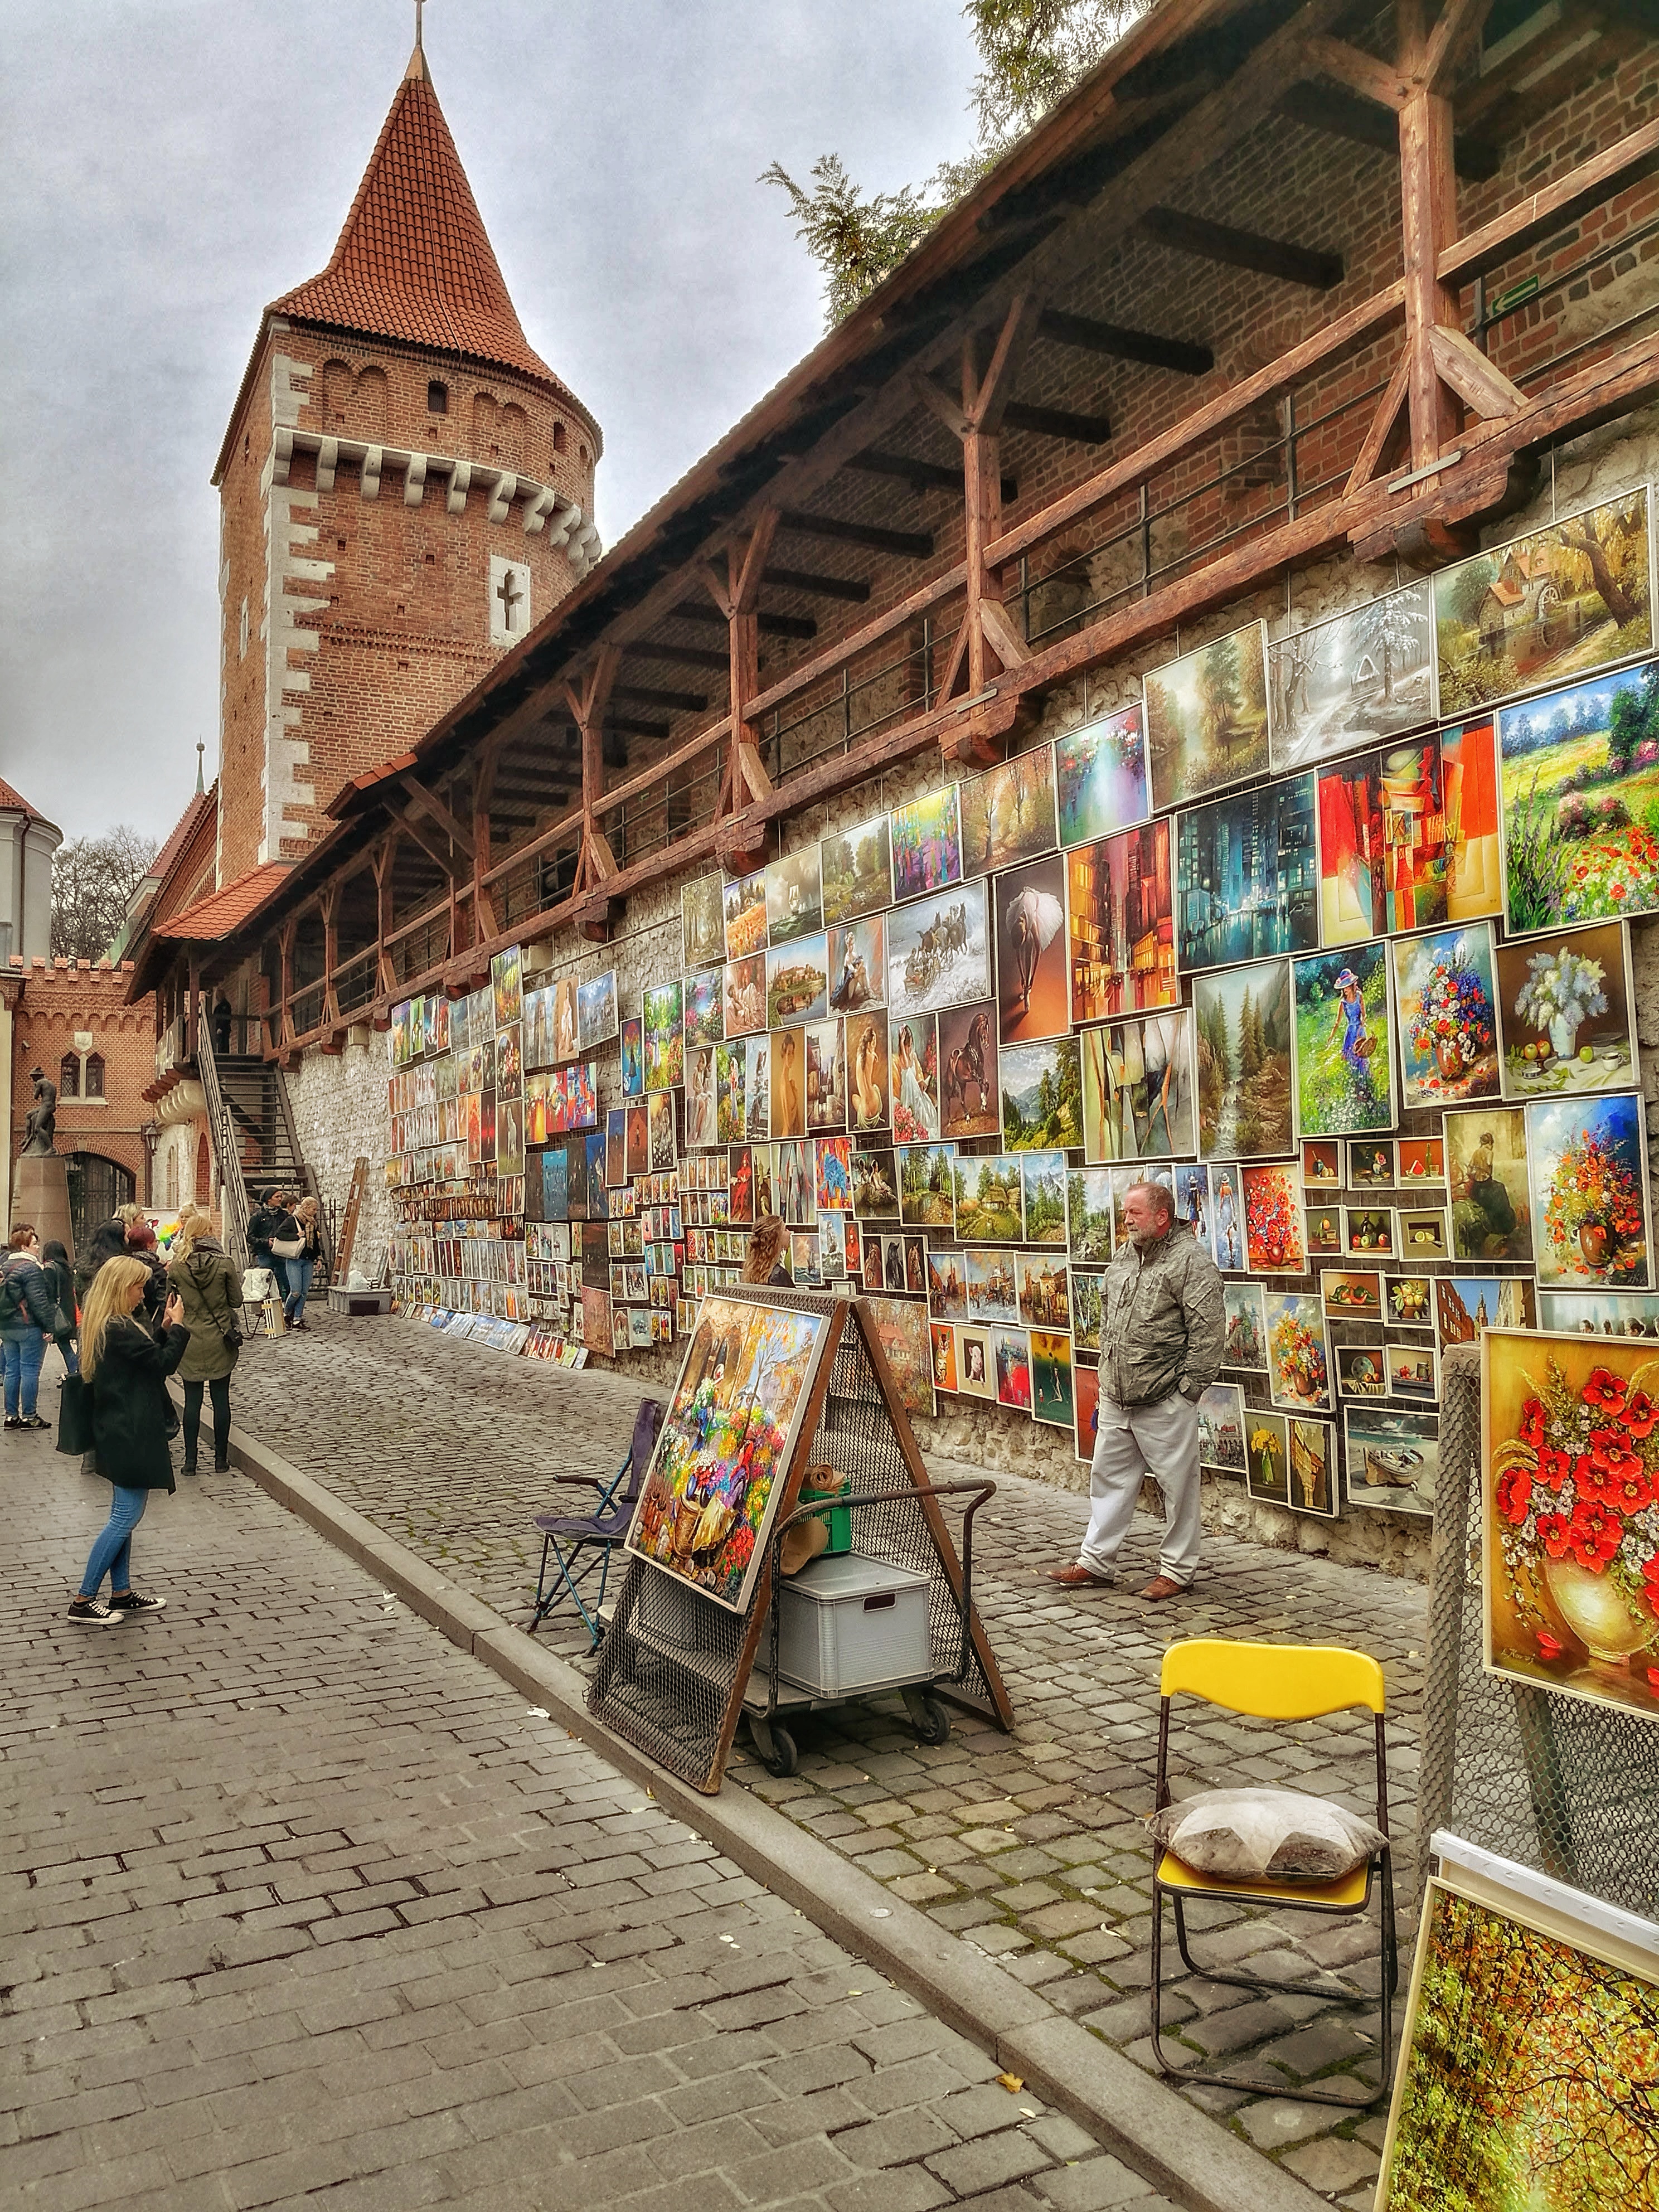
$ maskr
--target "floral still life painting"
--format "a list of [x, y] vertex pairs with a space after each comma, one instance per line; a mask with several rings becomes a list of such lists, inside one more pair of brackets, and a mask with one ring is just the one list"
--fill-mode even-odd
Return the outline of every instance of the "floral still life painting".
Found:
[[1626, 924], [1617, 921], [1499, 948], [1497, 957], [1499, 1024], [1504, 1044], [1503, 1074], [1505, 1097], [1518, 1097], [1632, 1087], [1637, 1067]]
[[1302, 1274], [1306, 1269], [1303, 1188], [1298, 1168], [1280, 1165], [1245, 1166], [1241, 1170], [1247, 1262], [1250, 1273]]
[[1641, 1098], [1629, 1094], [1601, 1098], [1534, 1100], [1524, 1109], [1531, 1173], [1538, 1280], [1548, 1287], [1577, 1289], [1644, 1289], [1650, 1283], [1646, 1196], [1647, 1176]]
[[1275, 1407], [1294, 1411], [1329, 1411], [1332, 1404], [1329, 1352], [1321, 1297], [1313, 1291], [1267, 1292], [1266, 1300], [1268, 1328], [1268, 1377], [1270, 1399]]
[[1492, 1672], [1659, 1717], [1659, 1359], [1650, 1345], [1490, 1329], [1482, 1339], [1486, 1558], [1483, 1581], [1486, 1663]]
[[1500, 1086], [1492, 944], [1490, 924], [1480, 923], [1395, 941], [1393, 946], [1402, 1073], [1402, 1103], [1407, 1109], [1428, 1108], [1497, 1096]]

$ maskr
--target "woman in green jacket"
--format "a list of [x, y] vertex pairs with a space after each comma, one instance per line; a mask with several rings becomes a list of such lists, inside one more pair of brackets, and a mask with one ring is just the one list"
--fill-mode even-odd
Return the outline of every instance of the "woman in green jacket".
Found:
[[210, 1217], [192, 1211], [182, 1218], [168, 1262], [168, 1279], [182, 1304], [184, 1322], [190, 1332], [190, 1342], [177, 1370], [184, 1386], [184, 1474], [196, 1474], [204, 1385], [211, 1398], [216, 1473], [229, 1471], [230, 1377], [240, 1345], [241, 1277], [211, 1231]]

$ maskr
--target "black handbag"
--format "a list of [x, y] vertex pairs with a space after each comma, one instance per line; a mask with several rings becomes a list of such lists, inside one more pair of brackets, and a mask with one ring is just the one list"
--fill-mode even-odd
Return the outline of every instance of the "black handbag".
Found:
[[64, 1376], [61, 1387], [55, 1450], [79, 1458], [94, 1449], [92, 1388], [80, 1374]]

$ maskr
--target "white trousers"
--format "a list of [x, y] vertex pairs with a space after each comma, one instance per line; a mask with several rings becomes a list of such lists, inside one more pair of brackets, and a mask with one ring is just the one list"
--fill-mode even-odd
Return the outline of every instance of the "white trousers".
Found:
[[1117, 1554], [1133, 1522], [1142, 1480], [1149, 1475], [1157, 1481], [1164, 1503], [1165, 1528], [1159, 1559], [1160, 1573], [1184, 1587], [1192, 1582], [1199, 1565], [1201, 1532], [1197, 1406], [1178, 1392], [1155, 1404], [1125, 1408], [1102, 1396], [1098, 1407], [1097, 1440], [1090, 1472], [1091, 1519], [1079, 1561], [1097, 1575], [1114, 1573]]

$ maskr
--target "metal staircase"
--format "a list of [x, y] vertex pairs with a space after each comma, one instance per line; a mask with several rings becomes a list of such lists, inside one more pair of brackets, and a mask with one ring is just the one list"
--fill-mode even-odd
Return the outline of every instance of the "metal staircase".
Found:
[[[315, 1176], [300, 1154], [289, 1099], [282, 1071], [256, 1053], [216, 1053], [209, 1022], [198, 1025], [197, 1063], [208, 1105], [210, 1125], [223, 1197], [225, 1249], [241, 1267], [248, 1263], [246, 1230], [249, 1216], [276, 1190], [294, 1190], [319, 1197]], [[319, 1291], [331, 1277], [332, 1254], [326, 1212], [319, 1210], [325, 1244], [316, 1278]]]

